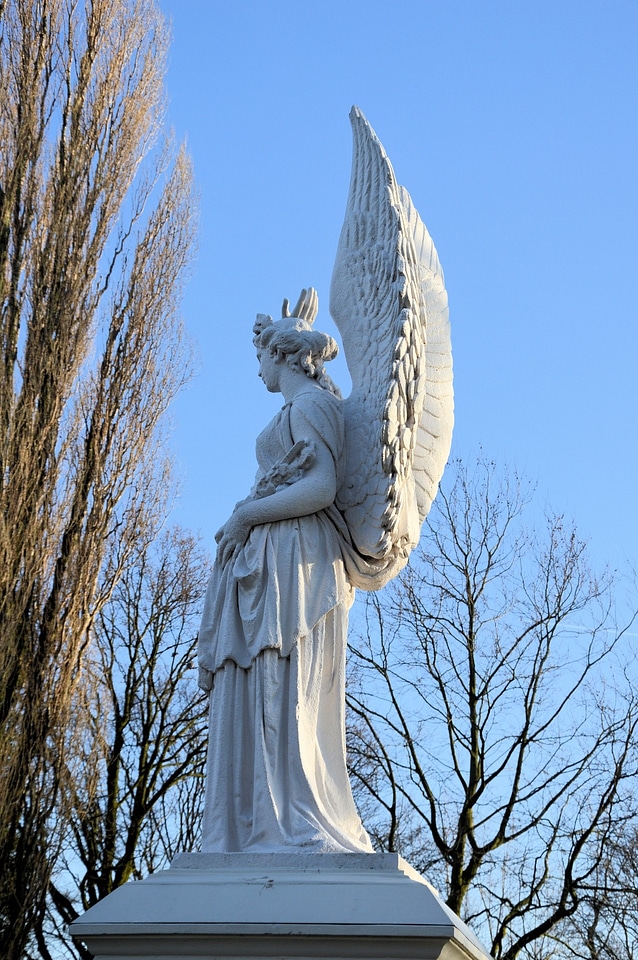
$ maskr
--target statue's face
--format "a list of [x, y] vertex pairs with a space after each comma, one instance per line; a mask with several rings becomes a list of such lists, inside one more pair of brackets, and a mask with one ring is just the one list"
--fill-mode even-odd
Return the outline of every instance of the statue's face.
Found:
[[275, 393], [280, 391], [280, 363], [272, 353], [267, 349], [258, 349], [257, 356], [259, 363], [259, 370], [258, 374], [264, 383], [269, 392]]

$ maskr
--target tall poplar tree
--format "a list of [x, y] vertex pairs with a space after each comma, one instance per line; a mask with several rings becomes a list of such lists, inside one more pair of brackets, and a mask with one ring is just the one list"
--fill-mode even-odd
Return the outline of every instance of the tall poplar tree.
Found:
[[87, 635], [139, 539], [151, 534], [155, 515], [161, 511], [166, 483], [161, 427], [164, 410], [187, 374], [188, 357], [176, 311], [193, 240], [191, 171], [184, 151], [175, 152], [162, 136], [167, 28], [153, 0], [0, 0], [0, 525], [0, 955], [19, 958], [41, 911], [62, 825], [58, 796], [67, 771], [65, 734]]

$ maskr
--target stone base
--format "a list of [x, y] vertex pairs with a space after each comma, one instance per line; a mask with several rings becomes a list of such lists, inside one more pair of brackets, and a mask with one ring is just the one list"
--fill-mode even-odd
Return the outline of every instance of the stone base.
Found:
[[82, 916], [70, 927], [73, 937], [84, 942], [97, 960], [168, 960], [204, 958], [327, 958], [449, 960], [488, 960], [488, 954], [468, 928], [442, 902], [433, 888], [397, 854], [183, 854], [179, 855], [169, 869], [121, 887]]

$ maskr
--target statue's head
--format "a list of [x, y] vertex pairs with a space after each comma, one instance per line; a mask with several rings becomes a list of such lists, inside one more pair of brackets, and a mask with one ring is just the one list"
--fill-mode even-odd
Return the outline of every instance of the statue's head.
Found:
[[[254, 337], [253, 342], [259, 351], [269, 350], [272, 355], [284, 360], [291, 367], [302, 372], [321, 386], [340, 397], [340, 392], [324, 369], [324, 363], [334, 358], [338, 352], [338, 346], [334, 338], [327, 334], [315, 331], [312, 326], [316, 313], [316, 294], [314, 294], [314, 315], [307, 310], [295, 308], [295, 313], [300, 312], [302, 316], [286, 316], [288, 301], [284, 301], [284, 316], [275, 322], [269, 315], [259, 314], [253, 328]], [[303, 290], [300, 303], [306, 292]]]

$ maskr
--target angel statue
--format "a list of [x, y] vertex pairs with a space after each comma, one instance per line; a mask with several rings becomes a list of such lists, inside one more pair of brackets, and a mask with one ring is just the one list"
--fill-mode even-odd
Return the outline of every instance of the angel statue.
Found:
[[352, 799], [345, 756], [345, 666], [348, 614], [356, 588], [375, 590], [387, 583], [406, 563], [435, 494], [449, 453], [453, 421], [452, 365], [446, 292], [436, 250], [405, 189], [398, 185], [386, 153], [359, 108], [350, 112], [354, 135], [353, 167], [348, 201], [331, 284], [330, 310], [341, 334], [353, 385], [351, 395], [345, 400], [324, 369], [339, 349], [333, 338], [312, 328], [319, 304], [314, 289], [304, 290], [291, 314], [287, 300], [280, 320], [259, 314], [253, 330], [260, 375], [268, 391], [282, 393], [285, 405], [256, 439], [257, 480], [249, 496], [240, 502], [217, 535], [218, 550], [206, 598], [199, 638], [200, 683], [210, 694], [210, 732], [202, 848], [203, 852], [314, 852], [373, 851]]

